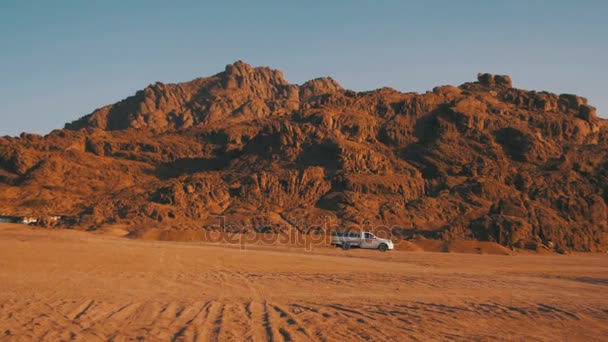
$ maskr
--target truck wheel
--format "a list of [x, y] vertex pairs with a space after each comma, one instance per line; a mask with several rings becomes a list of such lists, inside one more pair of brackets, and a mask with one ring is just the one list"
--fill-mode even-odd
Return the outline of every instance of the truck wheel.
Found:
[[347, 250], [350, 249], [350, 245], [347, 243], [343, 243], [341, 247], [342, 247], [343, 250]]
[[387, 245], [383, 243], [382, 245], [381, 243], [378, 247], [378, 250], [382, 252], [386, 252], [388, 250], [388, 246]]

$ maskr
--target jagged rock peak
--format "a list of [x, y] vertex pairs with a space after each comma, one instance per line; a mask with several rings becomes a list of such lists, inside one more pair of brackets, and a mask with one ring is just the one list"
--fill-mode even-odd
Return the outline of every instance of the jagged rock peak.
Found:
[[512, 81], [509, 75], [497, 75], [486, 73], [478, 73], [477, 77], [479, 84], [491, 88], [497, 87], [500, 88], [512, 88]]
[[344, 89], [339, 83], [330, 77], [321, 77], [306, 82], [301, 85], [300, 90], [300, 97], [305, 100], [312, 97], [321, 95], [326, 94], [330, 94], [343, 91]]
[[288, 83], [284, 78], [282, 71], [265, 67], [253, 67], [249, 64], [240, 60], [226, 66], [223, 75], [225, 88], [229, 89], [233, 88], [242, 87], [247, 84], [254, 84], [264, 82], [276, 85], [287, 85]]
[[328, 92], [332, 92], [344, 90], [343, 88], [337, 81], [330, 77], [319, 77], [308, 81], [303, 84], [302, 83], [302, 87], [324, 88], [328, 90]]

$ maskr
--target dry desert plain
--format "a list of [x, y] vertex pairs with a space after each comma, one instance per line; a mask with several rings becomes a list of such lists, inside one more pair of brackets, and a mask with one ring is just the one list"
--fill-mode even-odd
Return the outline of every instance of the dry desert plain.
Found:
[[608, 256], [604, 254], [542, 255], [518, 253], [512, 256], [394, 251], [386, 253], [366, 250], [342, 250], [324, 247], [307, 250], [302, 248], [250, 246], [245, 249], [206, 243], [143, 241], [76, 231], [35, 229], [24, 226], [2, 224], [0, 230], [0, 340], [18, 341], [41, 340], [123, 341], [128, 340], [217, 340], [221, 341], [312, 340], [344, 341], [355, 340], [552, 340], [577, 341], [608, 340]]

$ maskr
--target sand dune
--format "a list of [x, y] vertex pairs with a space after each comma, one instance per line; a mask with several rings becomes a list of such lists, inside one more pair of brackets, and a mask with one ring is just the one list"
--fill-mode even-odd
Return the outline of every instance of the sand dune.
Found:
[[246, 249], [197, 243], [143, 241], [71, 231], [30, 229], [22, 226], [0, 224], [0, 340], [76, 340], [89, 341], [160, 340], [164, 341], [217, 340], [221, 341], [312, 340], [344, 341], [351, 340], [608, 340], [608, 256], [596, 254], [564, 256], [558, 255], [513, 255], [509, 256], [410, 252], [395, 251], [387, 253], [362, 250], [345, 251], [326, 248], [313, 249], [253, 247]]

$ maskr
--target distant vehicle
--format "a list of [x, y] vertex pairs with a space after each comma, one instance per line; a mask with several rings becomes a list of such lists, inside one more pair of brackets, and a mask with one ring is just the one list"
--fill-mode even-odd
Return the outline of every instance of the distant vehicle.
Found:
[[331, 245], [338, 246], [345, 250], [355, 247], [369, 249], [377, 249], [383, 252], [394, 249], [394, 245], [391, 240], [379, 238], [369, 232], [363, 232], [357, 233], [353, 232], [345, 233], [337, 232], [332, 234], [331, 241]]
[[20, 219], [19, 223], [29, 225], [34, 224], [38, 222], [38, 219], [33, 217], [24, 217]]

